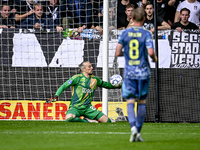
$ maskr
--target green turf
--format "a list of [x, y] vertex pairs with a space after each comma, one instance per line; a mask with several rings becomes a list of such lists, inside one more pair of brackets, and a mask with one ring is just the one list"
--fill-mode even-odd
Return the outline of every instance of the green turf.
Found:
[[137, 142], [129, 143], [130, 129], [128, 122], [104, 123], [68, 123], [57, 121], [0, 121], [0, 149], [3, 150], [71, 150], [126, 150], [130, 149], [139, 150], [200, 150], [200, 124], [178, 123], [145, 123], [142, 130], [142, 136], [145, 140], [145, 142]]

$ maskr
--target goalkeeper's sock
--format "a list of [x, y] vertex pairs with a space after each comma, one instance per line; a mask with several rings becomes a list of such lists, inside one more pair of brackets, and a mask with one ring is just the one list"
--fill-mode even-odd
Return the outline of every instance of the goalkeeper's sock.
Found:
[[132, 129], [133, 125], [134, 127], [136, 123], [135, 111], [134, 108], [135, 104], [133, 103], [128, 103], [127, 106], [127, 110], [129, 123]]
[[107, 123], [111, 123], [110, 117], [109, 119], [108, 117]]
[[136, 123], [136, 127], [138, 131], [139, 134], [141, 130], [144, 122], [146, 111], [146, 104], [138, 104], [137, 119]]
[[74, 117], [69, 117], [71, 118], [66, 119], [66, 122], [88, 122], [88, 121], [84, 119], [80, 119], [79, 117], [72, 118]]

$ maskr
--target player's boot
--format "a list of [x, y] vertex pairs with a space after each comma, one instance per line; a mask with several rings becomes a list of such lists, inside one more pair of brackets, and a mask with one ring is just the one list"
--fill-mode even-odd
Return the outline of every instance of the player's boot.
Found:
[[140, 134], [137, 134], [136, 139], [136, 141], [141, 142], [145, 142], [145, 141], [141, 136]]
[[112, 119], [110, 119], [112, 123], [116, 122], [116, 120]]
[[135, 126], [131, 128], [131, 133], [130, 140], [128, 141], [132, 142], [136, 141], [137, 133], [137, 128]]
[[90, 123], [98, 123], [98, 121], [97, 120], [93, 120], [86, 117], [82, 118]]

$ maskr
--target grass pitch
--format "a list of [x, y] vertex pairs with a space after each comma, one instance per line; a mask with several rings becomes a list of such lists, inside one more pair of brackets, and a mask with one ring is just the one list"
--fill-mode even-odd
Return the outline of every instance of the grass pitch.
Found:
[[130, 132], [130, 127], [128, 122], [104, 123], [66, 123], [62, 121], [0, 121], [0, 142], [1, 144], [0, 149], [3, 150], [61, 150], [65, 149], [74, 150], [126, 150], [130, 149], [141, 150], [199, 150], [200, 144], [200, 124], [178, 123], [144, 123], [141, 135], [145, 140], [145, 142], [135, 142], [131, 143], [129, 142]]

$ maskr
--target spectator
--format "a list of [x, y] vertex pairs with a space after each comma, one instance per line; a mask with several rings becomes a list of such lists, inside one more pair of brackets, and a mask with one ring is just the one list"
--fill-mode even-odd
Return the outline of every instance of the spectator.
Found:
[[118, 0], [117, 11], [117, 29], [125, 29], [126, 25], [125, 23], [127, 18], [127, 16], [125, 12], [126, 10], [126, 6], [129, 4], [134, 4], [135, 8], [138, 7], [138, 6], [134, 0]]
[[5, 4], [9, 5], [11, 9], [10, 13], [14, 13], [12, 14], [16, 13], [17, 10], [16, 9], [14, 4], [16, 3], [14, 2], [18, 0], [2, 0], [0, 1], [0, 5], [1, 7], [4, 3]]
[[[170, 16], [171, 17], [174, 17], [175, 13], [176, 12], [170, 12], [167, 10], [172, 7], [170, 6], [174, 6], [174, 5], [177, 0], [156, 0], [157, 2], [157, 12], [158, 16], [162, 18], [168, 23], [171, 25], [172, 25], [171, 21], [169, 21]], [[149, 0], [149, 3], [150, 1], [153, 5], [154, 3], [154, 1], [153, 0]], [[168, 13], [172, 14], [170, 15], [168, 15]]]
[[34, 5], [34, 11], [35, 13], [30, 16], [25, 20], [21, 23], [21, 27], [24, 28], [32, 28], [44, 30], [44, 28], [50, 29], [55, 28], [56, 28], [58, 32], [61, 32], [58, 27], [54, 24], [52, 19], [45, 15], [44, 11], [43, 13], [43, 8], [42, 4], [38, 3]]
[[166, 12], [168, 20], [168, 24], [172, 25], [174, 22], [175, 15], [178, 4], [182, 2], [183, 1], [185, 0], [169, 0], [168, 3], [167, 11]]
[[92, 20], [93, 22], [92, 15], [92, 0], [63, 0], [61, 8], [62, 13], [62, 17], [67, 17], [67, 20], [72, 23], [66, 27], [73, 28], [77, 28], [79, 27], [81, 33], [83, 29], [87, 28], [91, 28], [92, 26]]
[[[116, 28], [115, 21], [116, 20], [115, 17], [116, 16], [115, 9], [114, 7], [110, 7], [109, 10], [109, 31], [110, 31]], [[95, 17], [94, 25], [94, 29], [96, 29], [101, 33], [99, 34], [103, 34], [103, 16], [101, 16], [96, 18]]]
[[190, 10], [186, 8], [182, 8], [184, 9], [181, 9], [180, 14], [180, 19], [181, 19], [180, 21], [173, 24], [171, 28], [173, 29], [177, 29], [178, 32], [180, 32], [185, 29], [198, 29], [198, 27], [196, 26], [197, 25], [189, 21], [188, 20], [190, 16]]
[[32, 1], [34, 0], [30, 1], [19, 0], [14, 3], [16, 3], [16, 7], [17, 11], [15, 15], [15, 20], [18, 25], [20, 25], [21, 22], [26, 19], [26, 18], [34, 13], [33, 6], [35, 3], [36, 5], [36, 1]]
[[132, 17], [132, 13], [135, 7], [134, 4], [128, 4], [126, 7], [126, 11], [125, 12], [127, 16], [127, 19], [125, 21], [125, 27], [126, 29], [129, 24], [130, 21], [132, 24], [133, 20]]
[[200, 2], [199, 2], [196, 0], [186, 0], [182, 2], [178, 5], [175, 15], [174, 22], [179, 22], [180, 20], [180, 11], [181, 9], [186, 7], [186, 8], [190, 10], [190, 16], [188, 21], [189, 21], [195, 24], [199, 27], [200, 27]]
[[147, 1], [148, 0], [134, 0], [135, 3], [136, 1], [137, 6], [140, 7], [144, 7], [146, 5]]
[[0, 28], [15, 28], [15, 20], [13, 15], [11, 15], [11, 9], [9, 5], [7, 4], [2, 4], [1, 9], [0, 24]]
[[92, 0], [93, 13], [94, 17], [94, 18], [99, 17], [103, 15], [102, 10], [103, 12], [103, 0]]
[[[146, 18], [144, 22], [144, 27], [149, 30], [153, 33], [154, 33], [154, 8], [152, 3], [148, 2], [147, 3], [145, 7], [146, 17]], [[170, 25], [166, 22], [161, 17], [157, 17], [157, 22], [158, 30], [164, 30], [171, 29]]]
[[168, 19], [166, 13], [167, 10], [166, 10], [168, 6], [168, 0], [157, 0], [157, 8], [158, 16], [162, 18], [167, 22], [168, 22]]
[[116, 27], [116, 20], [117, 22], [116, 18], [117, 20], [116, 15], [116, 9], [114, 7], [110, 7], [109, 10], [109, 31], [114, 30], [112, 29], [116, 29], [117, 25]]
[[61, 17], [61, 15], [60, 8], [58, 0], [52, 0], [48, 1], [48, 4], [46, 10], [46, 15], [53, 20], [54, 24], [55, 24], [58, 31], [58, 32], [62, 32], [63, 30], [63, 28], [61, 26], [61, 20], [62, 22]]

